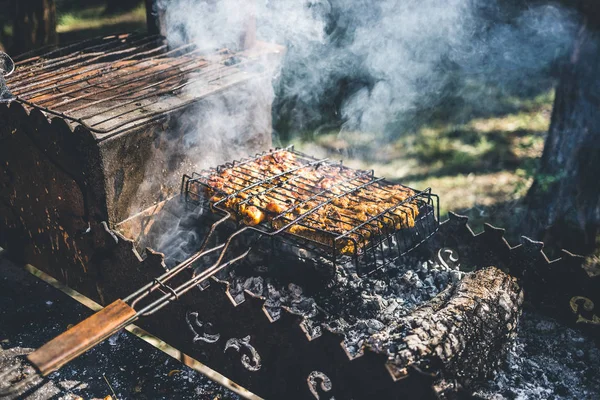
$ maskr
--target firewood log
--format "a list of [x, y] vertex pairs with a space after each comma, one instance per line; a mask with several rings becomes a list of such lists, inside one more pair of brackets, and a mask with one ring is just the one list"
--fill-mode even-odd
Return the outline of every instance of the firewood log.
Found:
[[494, 267], [488, 267], [468, 275], [456, 284], [446, 289], [429, 302], [393, 325], [370, 338], [366, 345], [370, 350], [388, 355], [387, 368], [397, 380], [405, 377], [412, 370], [435, 374], [464, 383], [487, 376], [504, 357], [508, 343], [515, 337], [523, 299], [523, 292], [516, 279]]

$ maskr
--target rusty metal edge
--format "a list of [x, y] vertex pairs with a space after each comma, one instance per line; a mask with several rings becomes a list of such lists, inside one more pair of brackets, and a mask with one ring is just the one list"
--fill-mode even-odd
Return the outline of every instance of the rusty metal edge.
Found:
[[590, 280], [595, 280], [600, 281], [600, 275], [591, 275], [583, 268], [583, 264], [585, 257], [571, 252], [565, 249], [560, 249], [562, 256], [552, 259], [549, 258], [544, 251], [544, 242], [534, 240], [521, 234], [521, 243], [513, 246], [505, 239], [504, 234], [505, 229], [497, 227], [488, 223], [483, 223], [483, 230], [476, 234], [468, 223], [468, 217], [462, 215], [451, 211], [448, 211], [448, 218], [440, 223], [440, 228], [453, 228], [462, 227], [467, 229], [473, 239], [482, 238], [486, 238], [490, 236], [497, 236], [505, 246], [505, 250], [511, 252], [524, 246], [532, 247], [538, 252], [548, 266], [554, 266], [570, 258], [574, 260], [578, 267], [588, 276]]
[[[124, 329], [143, 340], [157, 349], [210, 379], [246, 399], [253, 400], [263, 400], [263, 399], [200, 362], [177, 349], [148, 332], [132, 323]], [[102, 309], [102, 306], [89, 298], [65, 285], [46, 273], [27, 263], [23, 269], [39, 279], [54, 287], [93, 311], [96, 312]]]
[[[186, 106], [170, 111], [154, 120], [150, 118], [138, 124], [134, 122], [129, 123], [124, 126], [111, 130], [105, 132], [101, 132], [85, 123], [63, 115], [59, 112], [53, 110], [46, 107], [38, 106], [30, 102], [25, 101], [16, 96], [15, 100], [5, 104], [9, 107], [13, 104], [18, 104], [25, 112], [28, 116], [34, 111], [40, 112], [45, 118], [49, 124], [59, 121], [64, 121], [71, 132], [82, 131], [93, 138], [98, 143], [128, 133], [145, 129], [149, 126], [156, 125], [164, 122], [170, 118], [175, 112], [187, 109], [195, 104], [224, 91], [235, 85], [243, 85], [254, 79], [259, 79], [267, 77], [265, 73], [250, 73], [238, 81], [226, 84], [223, 86], [208, 91]], [[257, 41], [267, 50], [260, 56], [265, 57], [272, 56], [273, 54], [282, 55], [287, 49], [283, 46], [262, 41]], [[134, 32], [115, 35], [129, 35]]]

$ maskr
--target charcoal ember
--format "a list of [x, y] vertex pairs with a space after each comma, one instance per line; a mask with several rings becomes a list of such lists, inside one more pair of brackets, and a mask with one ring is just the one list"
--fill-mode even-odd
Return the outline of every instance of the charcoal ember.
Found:
[[234, 305], [238, 305], [244, 302], [245, 298], [244, 294], [242, 290], [237, 290], [240, 288], [236, 288], [236, 290], [229, 290], [229, 292], [230, 298]]
[[336, 318], [324, 323], [325, 328], [332, 332], [337, 333], [342, 335], [350, 331], [350, 328], [353, 326], [350, 324], [342, 318]]
[[337, 299], [337, 312], [331, 313], [331, 318], [324, 324], [328, 330], [344, 335], [343, 345], [350, 358], [361, 355], [364, 342], [370, 337], [409, 313], [417, 307], [429, 301], [437, 294], [447, 286], [448, 282], [454, 282], [459, 280], [459, 273], [441, 265], [430, 262], [417, 262], [412, 260], [415, 266], [402, 265], [390, 268], [365, 278], [340, 280], [340, 287], [346, 288], [329, 294], [320, 304], [326, 304], [325, 308], [332, 309], [332, 303]]
[[265, 304], [263, 308], [264, 312], [268, 315], [269, 320], [273, 322], [278, 320], [281, 316], [281, 311], [282, 313], [281, 307], [272, 307]]
[[344, 334], [345, 338], [343, 342], [344, 348], [351, 358], [362, 353], [363, 344], [369, 337], [381, 331], [386, 327], [383, 323], [376, 319], [369, 319], [367, 320], [360, 320], [349, 328], [345, 329]]
[[321, 336], [322, 334], [322, 328], [321, 323], [312, 319], [304, 319], [300, 325], [309, 340], [312, 340]]
[[263, 278], [259, 276], [260, 277], [249, 277], [242, 285], [245, 290], [254, 295], [258, 297], [263, 296], [264, 287], [265, 287]]
[[280, 314], [280, 308], [284, 307], [288, 311], [294, 314], [302, 316], [306, 318], [314, 317], [317, 312], [317, 307], [315, 301], [310, 297], [304, 296], [302, 288], [295, 284], [291, 283], [286, 286], [280, 286], [270, 278], [266, 278], [259, 276], [253, 277], [236, 276], [229, 280], [229, 293], [234, 300], [243, 299], [243, 293], [246, 292], [256, 297], [265, 298], [265, 310], [268, 311], [270, 318], [275, 320], [279, 318]]
[[257, 275], [255, 270], [242, 268], [229, 270], [227, 279], [233, 298], [242, 297], [244, 292], [265, 299], [263, 310], [270, 320], [274, 321], [280, 318], [282, 310], [304, 317], [301, 327], [309, 338], [321, 336], [321, 329], [325, 329], [340, 335], [346, 350], [350, 358], [360, 355], [365, 341], [372, 336], [432, 299], [450, 284], [459, 281], [463, 273], [442, 264], [435, 260], [424, 260], [414, 257], [406, 257], [398, 261], [398, 265], [390, 265], [367, 276], [358, 276], [351, 267], [352, 263], [337, 269], [329, 287], [316, 291], [307, 292], [300, 284], [284, 282], [269, 274]]
[[280, 300], [287, 310], [297, 315], [300, 315], [306, 318], [310, 318], [315, 316], [317, 312], [317, 308], [314, 299], [303, 295], [303, 290], [300, 286], [290, 283], [286, 289], [281, 290], [281, 296]]
[[476, 390], [474, 394], [477, 398], [489, 400], [510, 398], [529, 399], [588, 399], [597, 398], [600, 391], [600, 378], [597, 373], [600, 369], [600, 349], [594, 344], [594, 337], [573, 329], [564, 327], [560, 322], [540, 313], [533, 309], [526, 308], [521, 318], [518, 335], [514, 343], [510, 348], [505, 363], [492, 380], [483, 382]]
[[281, 288], [277, 287], [270, 282], [267, 282], [267, 286], [265, 306], [272, 308], [281, 308]]
[[388, 356], [388, 369], [398, 378], [405, 376], [411, 368], [432, 373], [441, 372], [443, 376], [450, 376], [464, 382], [488, 376], [503, 359], [511, 339], [515, 337], [523, 299], [523, 293], [515, 278], [511, 277], [495, 267], [489, 267], [465, 276], [460, 282], [449, 287], [427, 303], [368, 339], [365, 343], [366, 348]]

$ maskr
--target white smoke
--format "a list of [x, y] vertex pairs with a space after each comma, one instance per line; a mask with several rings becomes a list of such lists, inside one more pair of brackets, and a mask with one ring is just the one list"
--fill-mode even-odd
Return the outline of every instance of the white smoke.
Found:
[[[547, 67], [560, 56], [570, 44], [575, 33], [576, 23], [571, 13], [558, 5], [540, 5], [533, 7], [510, 7], [492, 0], [373, 0], [305, 0], [301, 1], [243, 0], [198, 1], [188, 0], [159, 0], [157, 8], [163, 11], [167, 38], [175, 45], [190, 41], [203, 48], [214, 48], [238, 42], [247, 26], [249, 16], [256, 16], [259, 39], [284, 45], [288, 49], [283, 64], [283, 78], [277, 82], [278, 103], [300, 131], [321, 113], [340, 115], [345, 128], [373, 132], [382, 132], [398, 127], [398, 122], [409, 123], [406, 116], [424, 106], [433, 106], [447, 96], [461, 96], [470, 101], [479, 101], [483, 93], [473, 93], [473, 85], [466, 85], [469, 79], [482, 79], [502, 87], [527, 84], [527, 78]], [[458, 78], [464, 81], [448, 89], [448, 83]], [[336, 104], [331, 105], [331, 97], [342, 91]]]
[[[341, 131], [355, 130], [382, 135], [396, 135], [413, 128], [415, 115], [433, 113], [436, 107], [443, 103], [463, 104], [466, 115], [474, 108], [493, 111], [498, 102], [489, 90], [520, 92], [536, 89], [537, 81], [528, 79], [551, 67], [568, 49], [576, 33], [577, 21], [574, 14], [557, 5], [524, 6], [489, 0], [158, 0], [154, 10], [162, 16], [164, 33], [173, 48], [188, 42], [208, 51], [239, 47], [245, 32], [255, 19], [258, 40], [280, 44], [286, 48], [283, 57], [267, 58], [260, 63], [266, 77], [235, 89], [235, 97], [209, 98], [180, 118], [176, 152], [185, 154], [203, 168], [247, 155], [265, 144], [250, 145], [257, 132], [273, 134], [270, 104], [277, 93], [274, 120], [292, 133], [316, 128], [325, 121], [335, 120]], [[188, 89], [190, 96], [199, 87], [192, 85]]]

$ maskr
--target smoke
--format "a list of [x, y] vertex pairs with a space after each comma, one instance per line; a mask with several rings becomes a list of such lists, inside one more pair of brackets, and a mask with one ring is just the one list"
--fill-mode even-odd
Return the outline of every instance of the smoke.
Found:
[[334, 120], [348, 130], [393, 134], [412, 128], [415, 114], [425, 109], [432, 108], [449, 99], [463, 101], [490, 109], [494, 107], [493, 101], [485, 98], [491, 87], [502, 92], [515, 91], [521, 94], [539, 83], [533, 80], [560, 58], [569, 47], [575, 34], [577, 22], [572, 13], [558, 5], [533, 3], [517, 3], [482, 0], [375, 0], [318, 0], [288, 1], [258, 0], [254, 1], [224, 0], [219, 1], [159, 0], [157, 7], [164, 16], [166, 36], [173, 45], [192, 42], [203, 48], [214, 48], [238, 43], [248, 25], [249, 16], [255, 16], [259, 39], [284, 45], [287, 50], [275, 88], [277, 95], [274, 119], [278, 128], [289, 133], [313, 129], [320, 124]]
[[[282, 45], [286, 48], [281, 57], [264, 57], [254, 68], [264, 77], [235, 88], [235, 97], [212, 96], [179, 118], [176, 144], [168, 146], [178, 157], [183, 154], [194, 163], [194, 168], [204, 168], [247, 155], [268, 146], [268, 140], [256, 142], [257, 132], [268, 138], [272, 135], [290, 138], [295, 134], [333, 126], [338, 127], [341, 135], [349, 131], [367, 132], [382, 140], [407, 132], [430, 120], [440, 106], [452, 112], [446, 117], [457, 120], [472, 118], [474, 113], [493, 113], [507, 95], [526, 96], [549, 87], [550, 78], [540, 84], [540, 76], [551, 78], [549, 70], [566, 54], [575, 36], [578, 22], [574, 14], [559, 5], [491, 0], [208, 0], [157, 0], [155, 7], [163, 22], [164, 33], [173, 48], [191, 42], [201, 49], [239, 48], [245, 33], [255, 20], [258, 40]], [[211, 85], [206, 82], [188, 87], [186, 95], [192, 96]]]
[[282, 78], [277, 89], [276, 127], [287, 131], [302, 130], [337, 118], [343, 129], [390, 135], [399, 134], [415, 127], [417, 114], [432, 110], [445, 102], [466, 103], [474, 108], [490, 112], [499, 107], [498, 100], [490, 97], [490, 90], [505, 94], [523, 95], [539, 87], [539, 77], [564, 55], [574, 38], [577, 22], [572, 13], [557, 5], [541, 5], [524, 8], [494, 1], [452, 0], [442, 2], [431, 0], [389, 0], [369, 2], [358, 0], [331, 0], [327, 13], [316, 14], [326, 19], [318, 21], [325, 29], [319, 40], [310, 41], [291, 32], [285, 39], [289, 49], [282, 71]]

